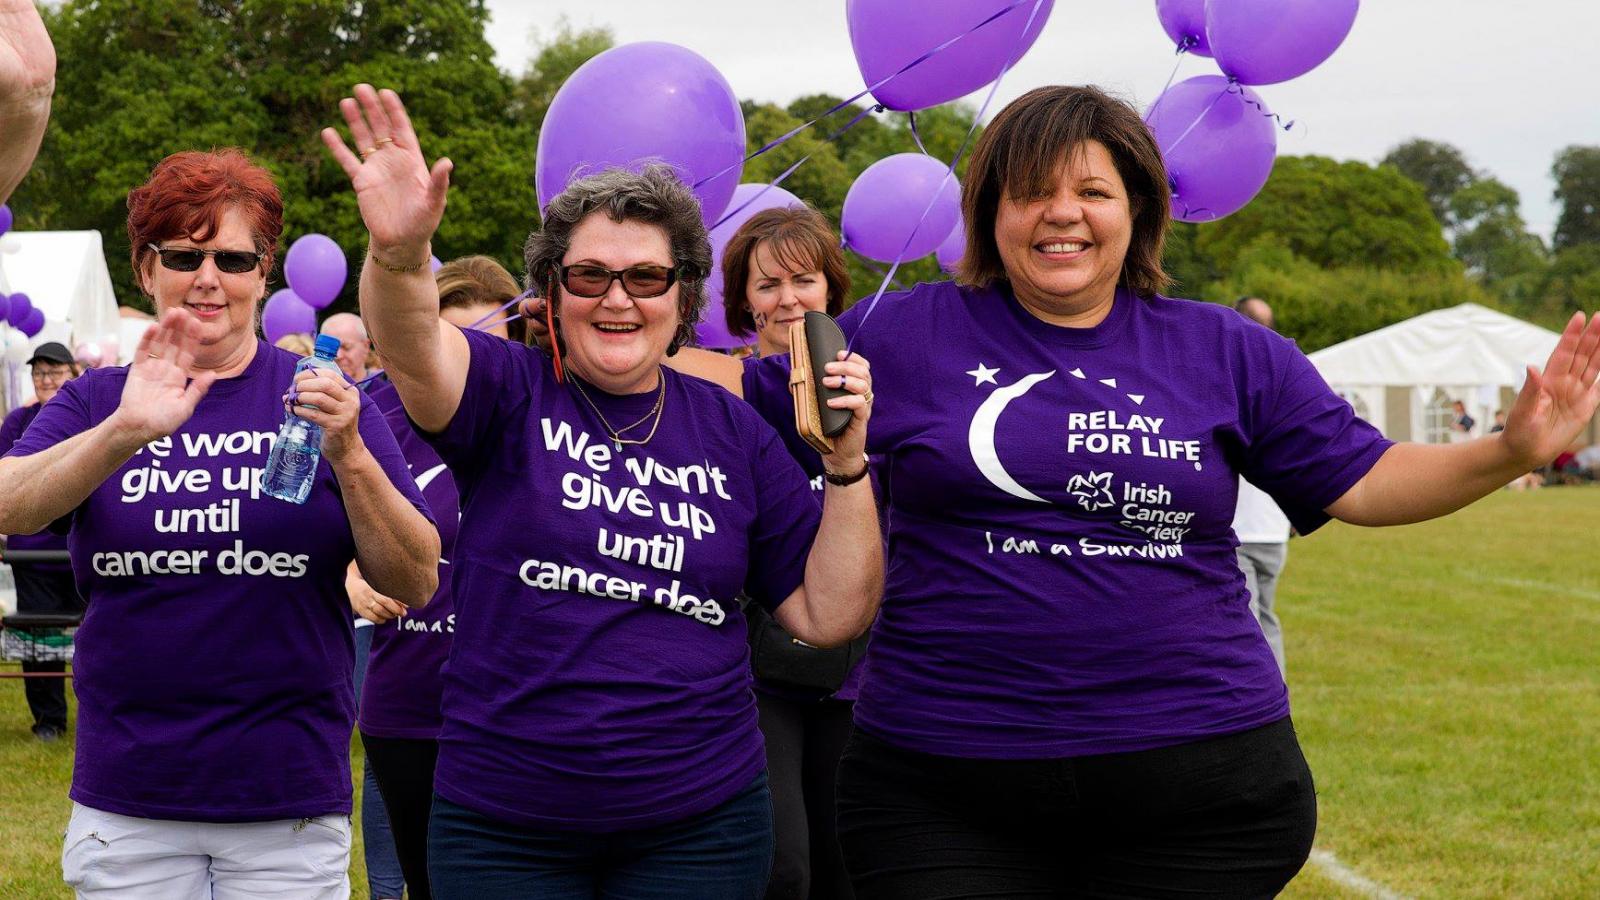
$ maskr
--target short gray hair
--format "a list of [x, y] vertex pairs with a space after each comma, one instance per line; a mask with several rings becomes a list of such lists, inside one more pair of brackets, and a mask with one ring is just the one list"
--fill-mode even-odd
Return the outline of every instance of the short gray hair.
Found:
[[547, 205], [541, 229], [530, 234], [525, 245], [525, 267], [530, 289], [545, 294], [570, 245], [573, 229], [587, 216], [602, 209], [614, 222], [636, 221], [661, 227], [667, 237], [679, 288], [679, 325], [667, 351], [670, 356], [680, 347], [695, 344], [695, 328], [707, 302], [705, 281], [711, 270], [711, 247], [698, 199], [669, 166], [653, 163], [638, 173], [615, 167], [572, 182]]

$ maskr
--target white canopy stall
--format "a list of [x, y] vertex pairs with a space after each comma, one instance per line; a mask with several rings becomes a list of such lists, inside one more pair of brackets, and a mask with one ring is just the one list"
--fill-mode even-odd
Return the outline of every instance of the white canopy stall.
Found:
[[[1508, 409], [1524, 382], [1526, 365], [1542, 367], [1559, 339], [1559, 334], [1476, 304], [1469, 303], [1427, 313], [1309, 354], [1309, 358], [1328, 383], [1351, 403], [1358, 413], [1394, 440], [1440, 443], [1449, 442], [1454, 400], [1461, 400], [1476, 423], [1472, 436], [1488, 433], [1496, 409]], [[1595, 440], [1596, 424], [1591, 422], [1587, 443]]]
[[[99, 231], [46, 231], [42, 232], [10, 232], [0, 239], [0, 292], [27, 294], [35, 308], [43, 310], [47, 321], [42, 331], [28, 342], [32, 345], [55, 340], [74, 350], [82, 343], [120, 344], [122, 327]], [[22, 377], [19, 392], [7, 390], [6, 409], [31, 397], [31, 383]]]

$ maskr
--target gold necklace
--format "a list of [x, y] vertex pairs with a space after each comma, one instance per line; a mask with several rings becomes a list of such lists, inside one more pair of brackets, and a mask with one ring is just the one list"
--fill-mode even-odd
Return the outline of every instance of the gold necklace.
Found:
[[[641, 446], [647, 444], [654, 436], [659, 427], [664, 409], [665, 387], [665, 373], [657, 372], [660, 384], [657, 398], [651, 410], [638, 420], [619, 429], [614, 429], [582, 386], [580, 378], [575, 377], [571, 380], [580, 395], [595, 413], [610, 436], [616, 450], [620, 451], [624, 444]], [[649, 433], [641, 439], [625, 439], [622, 435], [642, 425], [653, 418]]]

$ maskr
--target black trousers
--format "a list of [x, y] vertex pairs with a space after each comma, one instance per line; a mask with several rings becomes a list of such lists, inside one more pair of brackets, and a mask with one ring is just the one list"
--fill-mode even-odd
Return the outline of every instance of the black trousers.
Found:
[[835, 791], [839, 760], [852, 729], [853, 703], [829, 698], [814, 701], [796, 700], [757, 691], [760, 724], [765, 740], [774, 815], [775, 859], [765, 900], [851, 900], [852, 896], [835, 830]]
[[[11, 566], [16, 586], [18, 613], [67, 614], [82, 613], [86, 607], [77, 592], [71, 571], [40, 571], [25, 563]], [[63, 731], [67, 728], [68, 709], [65, 694], [65, 678], [39, 677], [23, 679], [25, 697], [37, 727], [49, 727]], [[65, 673], [65, 664], [60, 662], [23, 662], [23, 673]]]
[[1154, 750], [1067, 759], [1008, 761], [963, 759], [904, 751], [857, 729], [847, 746], [838, 778], [839, 834], [856, 894], [864, 900], [953, 900], [957, 898], [1267, 898], [1275, 896], [1301, 869], [1310, 851], [1317, 821], [1312, 778], [1288, 718], [1247, 732]]
[[362, 732], [361, 737], [370, 767], [388, 812], [391, 829], [409, 900], [430, 900], [431, 894], [427, 865], [427, 841], [438, 747], [437, 740], [376, 737]]

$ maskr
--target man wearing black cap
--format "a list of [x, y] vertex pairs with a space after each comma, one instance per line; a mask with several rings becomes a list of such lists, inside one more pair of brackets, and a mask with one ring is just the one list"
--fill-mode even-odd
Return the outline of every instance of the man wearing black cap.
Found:
[[[18, 598], [18, 612], [40, 614], [82, 614], [84, 605], [76, 590], [69, 563], [63, 562], [11, 562]], [[79, 370], [70, 351], [59, 342], [47, 342], [38, 346], [29, 360], [37, 402], [12, 410], [0, 425], [0, 456], [8, 451], [40, 411]], [[26, 697], [35, 721], [32, 730], [39, 740], [50, 743], [64, 734], [67, 724], [67, 710], [63, 678], [47, 677], [23, 678]], [[17, 535], [5, 538], [7, 551], [66, 550], [66, 536], [42, 532], [35, 535]], [[65, 662], [23, 662], [23, 673], [64, 673]]]

